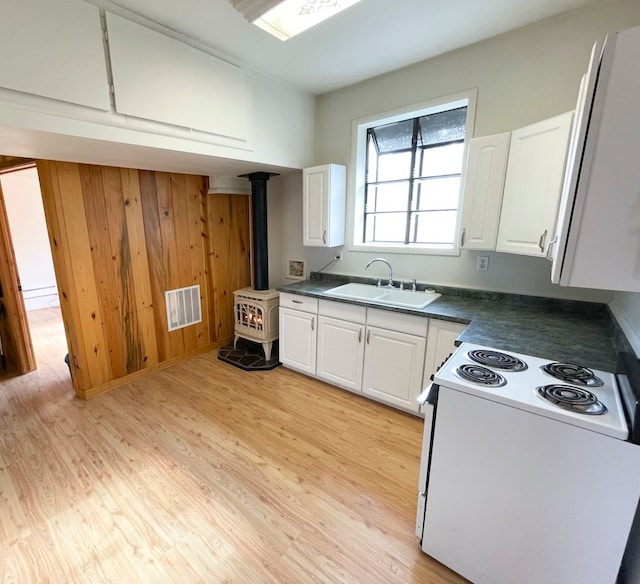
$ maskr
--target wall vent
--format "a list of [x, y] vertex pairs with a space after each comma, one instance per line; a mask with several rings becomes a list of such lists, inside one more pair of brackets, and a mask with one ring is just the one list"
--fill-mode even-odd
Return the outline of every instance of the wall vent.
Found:
[[200, 290], [200, 286], [196, 285], [188, 287], [167, 291], [165, 293], [168, 328], [170, 332], [202, 321], [201, 313]]

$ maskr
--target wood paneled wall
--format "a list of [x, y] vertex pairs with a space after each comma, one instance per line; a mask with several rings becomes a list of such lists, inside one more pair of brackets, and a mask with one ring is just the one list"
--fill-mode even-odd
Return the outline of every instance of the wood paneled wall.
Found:
[[251, 248], [249, 223], [250, 211], [250, 197], [245, 195], [227, 196], [213, 195], [208, 198], [209, 254], [213, 287], [213, 300], [211, 307], [210, 321], [216, 324], [215, 338], [224, 339], [233, 337], [234, 320], [233, 291], [251, 284], [250, 248]]
[[[38, 161], [38, 169], [71, 360], [74, 386], [79, 397], [89, 398], [151, 371], [222, 343], [232, 336], [231, 306], [227, 301], [235, 288], [250, 285], [248, 233], [249, 229], [248, 197], [237, 195], [206, 195], [206, 177], [48, 161]], [[174, 331], [168, 332], [164, 291], [200, 284], [203, 319], [201, 323]]]

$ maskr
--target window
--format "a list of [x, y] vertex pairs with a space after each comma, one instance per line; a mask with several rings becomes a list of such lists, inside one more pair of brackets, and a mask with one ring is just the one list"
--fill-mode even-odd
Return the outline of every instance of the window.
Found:
[[470, 133], [473, 108], [469, 106], [471, 98], [450, 100], [381, 119], [358, 123], [355, 128], [358, 135], [357, 149], [353, 244], [355, 249], [382, 248], [386, 251], [420, 251], [424, 253], [457, 253], [457, 234], [462, 172], [465, 152], [465, 139]]

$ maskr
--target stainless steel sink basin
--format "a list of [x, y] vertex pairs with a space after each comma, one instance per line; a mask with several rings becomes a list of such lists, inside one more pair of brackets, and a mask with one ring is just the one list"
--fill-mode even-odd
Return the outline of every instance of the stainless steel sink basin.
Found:
[[419, 309], [423, 308], [440, 297], [441, 294], [433, 292], [402, 290], [394, 288], [378, 287], [373, 285], [357, 283], [349, 283], [324, 291], [324, 295], [341, 298], [366, 301], [386, 305], [399, 307]]

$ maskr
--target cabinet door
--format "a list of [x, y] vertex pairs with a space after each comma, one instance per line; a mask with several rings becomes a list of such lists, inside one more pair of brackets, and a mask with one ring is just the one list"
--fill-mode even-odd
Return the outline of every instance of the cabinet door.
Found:
[[418, 412], [418, 405], [416, 399], [420, 392], [422, 385], [422, 379], [425, 351], [425, 339], [414, 335], [367, 326], [362, 393], [376, 399], [405, 410], [414, 412]]
[[110, 112], [109, 82], [105, 60], [100, 11], [98, 7], [79, 0], [69, 0], [62, 2], [48, 2], [40, 0], [15, 0], [2, 3], [2, 15], [0, 19], [0, 53], [3, 57], [0, 61], [0, 87]]
[[281, 362], [287, 366], [307, 374], [315, 375], [316, 367], [316, 315], [286, 308], [280, 307], [279, 316], [279, 357]]
[[597, 71], [597, 86], [592, 106], [587, 99], [586, 111], [592, 114], [583, 131], [582, 142], [579, 149], [576, 166], [571, 193], [575, 192], [575, 199], [568, 210], [571, 218], [565, 226], [566, 254], [558, 250], [555, 279], [562, 285], [631, 292], [640, 292], [640, 167], [637, 156], [640, 149], [640, 117], [637, 112], [640, 93], [640, 29], [636, 27], [607, 37], [600, 67], [596, 58], [590, 88]]
[[508, 252], [541, 257], [546, 257], [547, 248], [554, 232], [557, 211], [563, 179], [573, 112], [570, 112], [517, 130], [512, 132], [496, 251]]
[[344, 244], [345, 211], [346, 176], [346, 167], [332, 164], [303, 169], [303, 245], [318, 247], [336, 247]]
[[303, 170], [303, 245], [308, 246], [326, 246], [327, 228], [327, 222], [325, 198], [328, 191], [328, 172], [326, 167], [316, 167]]
[[495, 250], [506, 169], [510, 137], [510, 133], [495, 135], [472, 139], [469, 144], [468, 159], [465, 175], [463, 204], [462, 211], [460, 245], [461, 249], [488, 250]]
[[118, 113], [216, 134], [237, 141], [239, 147], [246, 147], [251, 135], [252, 100], [251, 82], [243, 68], [224, 61], [182, 42], [107, 11], [106, 16], [109, 38], [109, 52], [115, 96], [115, 108]]
[[353, 391], [360, 391], [362, 383], [362, 372], [364, 352], [365, 325], [322, 316], [318, 316], [318, 325], [317, 370], [317, 377], [328, 382]]
[[431, 318], [429, 322], [423, 384], [425, 388], [431, 381], [431, 376], [435, 373], [442, 363], [456, 348], [455, 342], [467, 325], [463, 324], [440, 320]]

